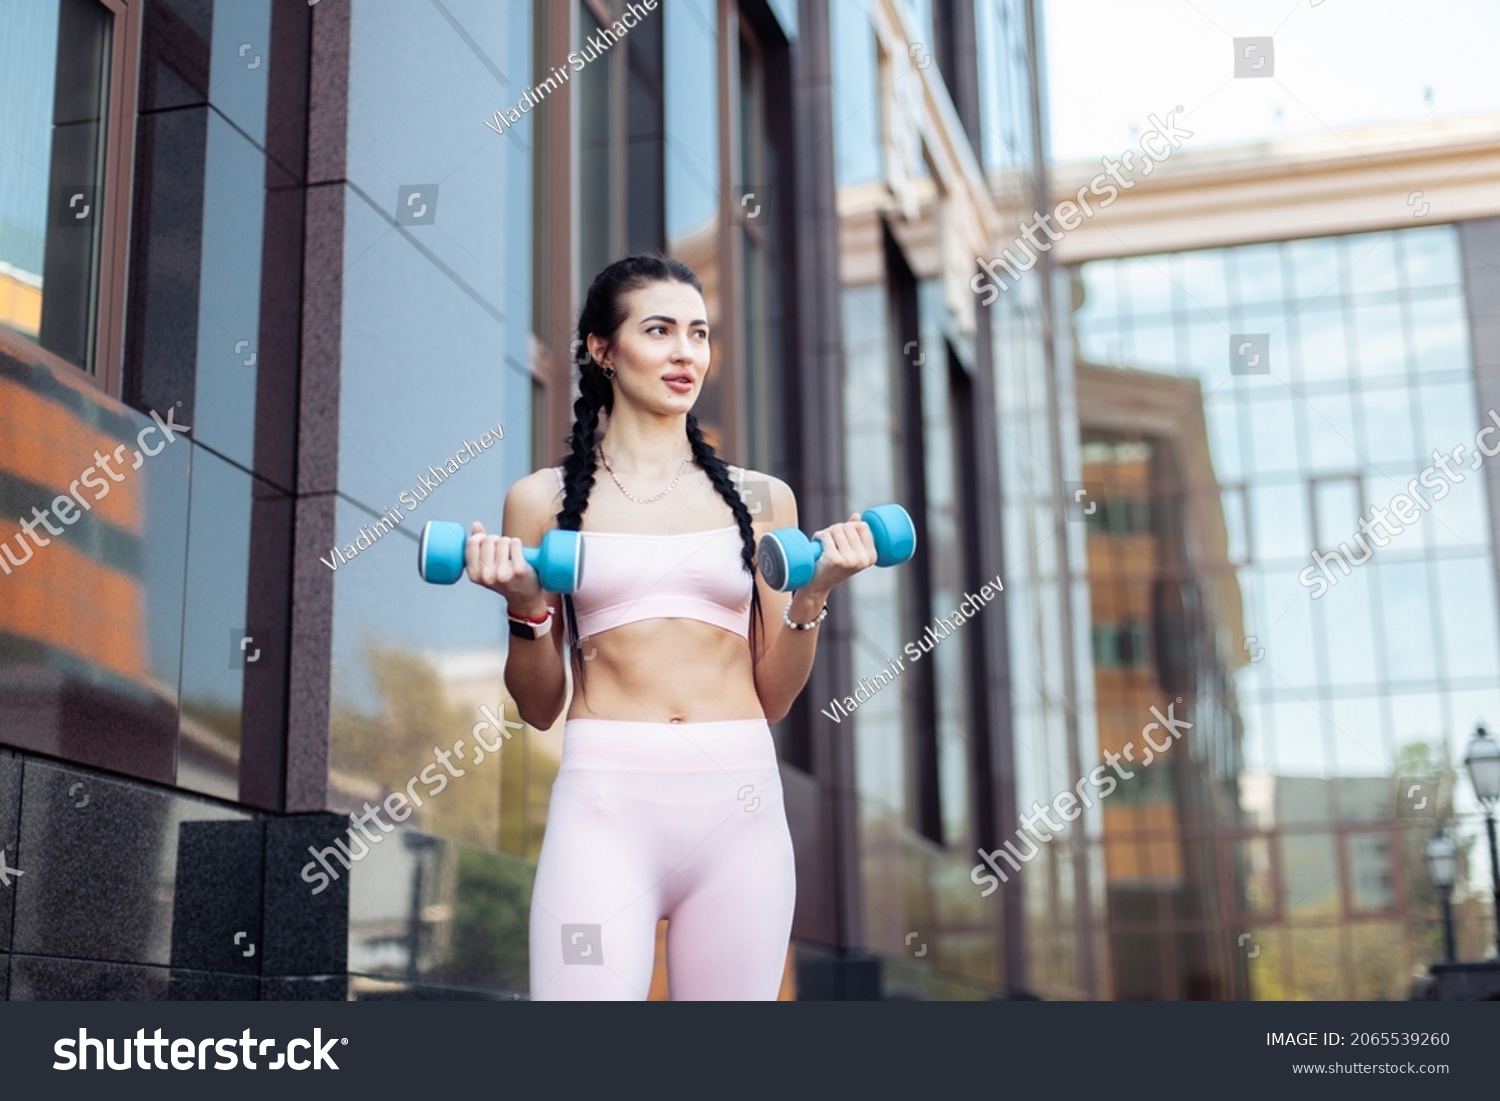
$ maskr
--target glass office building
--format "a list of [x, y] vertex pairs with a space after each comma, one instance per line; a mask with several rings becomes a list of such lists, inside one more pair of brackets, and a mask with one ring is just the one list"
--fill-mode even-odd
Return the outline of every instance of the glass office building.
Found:
[[[1045, 941], [1056, 929], [1043, 901], [981, 900], [968, 875], [976, 844], [994, 844], [1011, 803], [1005, 591], [990, 608], [842, 726], [821, 711], [1007, 566], [990, 497], [998, 494], [996, 361], [1041, 364], [1042, 303], [1030, 290], [991, 315], [971, 303], [972, 220], [995, 195], [1029, 194], [1038, 160], [1034, 14], [1024, 2], [900, 4], [591, 0], [423, 5], [142, 0], [13, 0], [0, 10], [0, 673], [0, 853], [24, 874], [0, 892], [0, 997], [525, 997], [528, 898], [563, 730], [517, 729], [502, 674], [507, 642], [494, 598], [474, 588], [424, 586], [411, 566], [422, 521], [476, 517], [497, 526], [505, 486], [558, 456], [571, 415], [575, 312], [594, 272], [628, 250], [667, 249], [696, 268], [713, 320], [715, 371], [698, 413], [729, 458], [785, 477], [809, 522], [893, 498], [917, 515], [923, 551], [908, 568], [864, 577], [835, 603], [808, 691], [776, 732], [798, 858], [799, 903], [784, 997], [982, 996], [1026, 985], [1026, 922]], [[881, 252], [875, 268], [848, 270], [843, 197], [863, 186]], [[463, 761], [447, 747], [482, 734], [495, 749]], [[936, 266], [911, 233], [948, 240]], [[1048, 620], [1047, 599], [1030, 596], [1022, 616]], [[1039, 971], [1070, 966], [1059, 941]], [[895, 190], [886, 149], [905, 149]]]
[[[1479, 397], [1470, 319], [1488, 314], [1489, 285], [1470, 286], [1463, 255], [1481, 256], [1492, 223], [1467, 223], [1091, 261], [1074, 269], [1076, 355], [1084, 477], [1098, 483], [1103, 507], [1088, 523], [1094, 657], [1101, 729], [1134, 685], [1156, 693], [1184, 684], [1200, 727], [1185, 739], [1211, 767], [1186, 771], [1174, 756], [1153, 805], [1105, 826], [1103, 842], [1119, 997], [1400, 998], [1442, 942], [1423, 854], [1437, 824], [1457, 816], [1475, 877], [1458, 919], [1460, 958], [1482, 958], [1489, 937], [1483, 840], [1460, 760], [1477, 721], [1492, 721], [1500, 706], [1493, 521], [1486, 497], [1486, 443], [1475, 436], [1492, 421]], [[1185, 636], [1200, 669], [1164, 679], [1159, 668]], [[1105, 399], [1130, 402], [1135, 429], [1106, 414]]]

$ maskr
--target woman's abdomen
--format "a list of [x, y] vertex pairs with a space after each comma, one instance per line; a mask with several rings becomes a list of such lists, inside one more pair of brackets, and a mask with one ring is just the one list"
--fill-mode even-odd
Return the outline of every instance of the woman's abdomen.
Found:
[[[568, 719], [600, 718], [663, 722], [703, 722], [765, 717], [755, 687], [748, 643], [744, 637], [696, 620], [659, 619], [641, 621], [583, 639], [575, 658], [575, 686]], [[581, 690], [576, 673], [582, 667]]]

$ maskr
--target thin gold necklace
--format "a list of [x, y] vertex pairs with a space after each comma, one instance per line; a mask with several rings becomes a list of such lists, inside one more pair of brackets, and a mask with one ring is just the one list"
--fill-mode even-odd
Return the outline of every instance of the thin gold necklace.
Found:
[[684, 459], [671, 483], [663, 490], [650, 498], [642, 499], [636, 497], [628, 490], [620, 480], [601, 445], [599, 453], [606, 470], [622, 493], [632, 502], [642, 505], [647, 505], [663, 498], [675, 488], [684, 473], [692, 461], [691, 455]]

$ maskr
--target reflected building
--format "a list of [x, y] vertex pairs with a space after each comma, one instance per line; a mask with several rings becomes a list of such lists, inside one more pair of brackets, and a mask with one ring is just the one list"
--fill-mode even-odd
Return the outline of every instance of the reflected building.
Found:
[[1224, 648], [1224, 639], [1243, 636], [1241, 594], [1227, 559], [1227, 534], [1216, 486], [1203, 478], [1208, 450], [1202, 393], [1196, 380], [1077, 365], [1084, 500], [1073, 506], [1086, 527], [1093, 675], [1099, 742], [1094, 764], [1115, 762], [1119, 787], [1104, 801], [1100, 821], [1113, 996], [1124, 1000], [1206, 1000], [1245, 996], [1244, 956], [1234, 943], [1235, 901], [1245, 893], [1237, 869], [1214, 839], [1239, 827], [1236, 783], [1239, 722], [1233, 674], [1245, 655]]
[[[1404, 998], [1413, 975], [1438, 956], [1438, 917], [1421, 854], [1439, 819], [1454, 820], [1469, 847], [1480, 824], [1460, 763], [1473, 724], [1500, 707], [1495, 555], [1496, 475], [1477, 436], [1492, 420], [1497, 251], [1500, 204], [1474, 182], [1493, 178], [1495, 162], [1482, 158], [1457, 177], [1445, 225], [1405, 204], [1408, 184], [1364, 179], [1371, 165], [1397, 166], [1407, 183], [1440, 177], [1492, 140], [1500, 120], [1485, 117], [1425, 129], [1391, 128], [1347, 135], [1362, 164], [1352, 167], [1345, 142], [1303, 140], [1254, 150], [1184, 151], [1102, 223], [1062, 242], [1074, 308], [1071, 334], [1085, 477], [1101, 484], [1103, 518], [1090, 531], [1088, 564], [1102, 745], [1107, 667], [1120, 653], [1162, 655], [1159, 621], [1122, 633], [1119, 614], [1135, 612], [1123, 588], [1158, 585], [1169, 572], [1153, 549], [1126, 547], [1133, 502], [1185, 493], [1215, 518], [1210, 540], [1190, 516], [1145, 521], [1158, 533], [1164, 524], [1205, 570], [1195, 601], [1210, 635], [1187, 645], [1197, 664], [1217, 653], [1226, 770], [1213, 770], [1211, 814], [1189, 820], [1200, 794], [1178, 786], [1162, 821], [1135, 823], [1134, 862], [1185, 844], [1218, 879], [1196, 887], [1187, 912], [1159, 906], [1145, 920], [1158, 938], [1200, 936], [1216, 944], [1237, 980], [1215, 998]], [[1090, 412], [1172, 388], [1189, 390], [1200, 450], [1162, 468], [1149, 428], [1100, 435]], [[1461, 886], [1460, 944], [1476, 958], [1485, 952], [1488, 881]], [[1146, 961], [1142, 997], [1169, 997], [1181, 965], [1164, 956]], [[1115, 938], [1141, 916], [1112, 902], [1108, 922]], [[1086, 166], [1060, 166], [1058, 195]], [[1373, 518], [1394, 503], [1404, 515], [1383, 527]], [[1106, 814], [1106, 879], [1116, 860]], [[1287, 226], [1309, 227], [1284, 241]]]

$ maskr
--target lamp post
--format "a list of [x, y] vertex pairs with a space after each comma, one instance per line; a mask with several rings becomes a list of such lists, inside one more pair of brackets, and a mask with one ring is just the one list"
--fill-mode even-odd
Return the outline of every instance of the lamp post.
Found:
[[1426, 857], [1431, 882], [1440, 894], [1444, 928], [1445, 962], [1455, 962], [1455, 944], [1451, 905], [1451, 891], [1455, 883], [1457, 871], [1456, 848], [1440, 829], [1427, 846]]
[[1464, 762], [1477, 798], [1485, 809], [1494, 897], [1494, 912], [1497, 952], [1500, 953], [1500, 854], [1497, 850], [1496, 827], [1494, 812], [1497, 801], [1500, 797], [1500, 746], [1482, 725], [1477, 725], [1475, 734], [1469, 745]]

